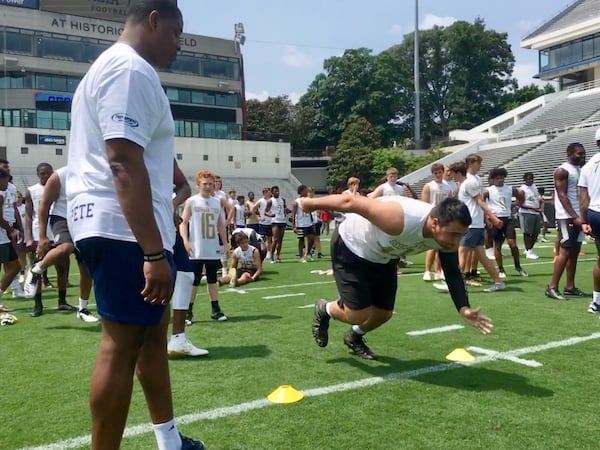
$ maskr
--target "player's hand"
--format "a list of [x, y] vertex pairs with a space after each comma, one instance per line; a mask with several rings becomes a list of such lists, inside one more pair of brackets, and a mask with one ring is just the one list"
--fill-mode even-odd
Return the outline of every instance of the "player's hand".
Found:
[[27, 252], [31, 252], [34, 251], [34, 244], [33, 240], [29, 239], [26, 242], [26, 250]]
[[587, 235], [592, 235], [592, 230], [590, 225], [586, 223], [584, 224], [582, 224], [582, 231]]
[[49, 240], [46, 238], [40, 238], [36, 251], [36, 256], [38, 260], [39, 260], [43, 259], [47, 252], [51, 249], [51, 245]]
[[172, 269], [167, 259], [164, 258], [157, 261], [145, 261], [143, 267], [143, 272], [145, 280], [145, 285], [141, 293], [145, 301], [154, 304], [167, 305], [171, 298], [173, 292], [174, 284]]
[[464, 320], [472, 326], [477, 329], [483, 334], [490, 334], [494, 326], [492, 320], [488, 317], [480, 313], [480, 308], [474, 308], [464, 307], [460, 309], [460, 314]]

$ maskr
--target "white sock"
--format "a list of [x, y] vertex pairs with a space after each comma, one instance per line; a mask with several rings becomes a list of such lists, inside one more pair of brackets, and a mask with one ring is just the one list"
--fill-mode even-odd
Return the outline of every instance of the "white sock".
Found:
[[89, 301], [84, 299], [80, 297], [79, 300], [79, 310], [87, 309]]
[[183, 333], [173, 334], [171, 339], [175, 341], [181, 340], [185, 340], [185, 332], [181, 332]]
[[182, 444], [181, 438], [176, 426], [175, 419], [171, 419], [170, 421], [162, 424], [152, 424], [159, 450], [181, 450]]
[[367, 333], [363, 331], [362, 331], [359, 326], [360, 325], [353, 325], [352, 327], [352, 331], [357, 334], [359, 335], [363, 335]]
[[331, 303], [333, 302], [327, 302], [326, 305], [326, 310], [327, 314], [331, 317], [331, 312], [330, 307], [331, 309]]
[[592, 300], [596, 305], [600, 306], [600, 291], [593, 291], [593, 300]]

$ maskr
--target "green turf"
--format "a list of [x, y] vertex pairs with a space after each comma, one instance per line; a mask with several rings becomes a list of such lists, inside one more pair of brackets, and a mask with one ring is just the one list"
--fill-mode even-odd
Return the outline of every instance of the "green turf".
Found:
[[[209, 449], [596, 449], [598, 421], [595, 383], [598, 339], [520, 356], [543, 364], [537, 368], [505, 360], [490, 361], [470, 366], [442, 366], [439, 371], [406, 377], [409, 371], [449, 364], [444, 356], [457, 347], [476, 346], [503, 352], [600, 332], [599, 317], [586, 312], [589, 298], [561, 302], [544, 298], [543, 291], [552, 271], [552, 250], [548, 244], [538, 249], [539, 261], [522, 260], [531, 277], [521, 279], [506, 261], [508, 289], [499, 293], [484, 293], [482, 288], [470, 288], [471, 303], [495, 320], [494, 334], [483, 336], [460, 320], [449, 297], [421, 280], [423, 256], [411, 257], [415, 264], [400, 274], [396, 313], [390, 322], [367, 336], [368, 344], [382, 357], [377, 361], [364, 361], [349, 354], [341, 339], [348, 326], [332, 321], [329, 347], [321, 349], [313, 342], [310, 330], [312, 308], [300, 308], [320, 298], [333, 299], [336, 294], [333, 278], [308, 272], [328, 268], [328, 259], [300, 264], [295, 259], [295, 243], [288, 232], [283, 263], [265, 266], [265, 278], [239, 293], [221, 287], [221, 305], [231, 320], [219, 324], [209, 319], [210, 308], [203, 286], [194, 307], [197, 320], [186, 332], [195, 345], [209, 349], [210, 356], [199, 359], [181, 359], [170, 362], [176, 415], [187, 420], [179, 427], [186, 434], [204, 439]], [[100, 334], [100, 326], [85, 324], [70, 314], [56, 312], [56, 292], [44, 291], [46, 312], [41, 318], [29, 318], [33, 300], [3, 300], [20, 320], [15, 326], [0, 327], [0, 449], [55, 445], [68, 439], [89, 435], [88, 385]], [[294, 405], [272, 405], [233, 413], [235, 406], [261, 400], [280, 385], [292, 385], [298, 390], [319, 394], [315, 389], [341, 385], [381, 376], [380, 383], [309, 396]], [[577, 285], [591, 293], [595, 247], [586, 245], [578, 267]], [[127, 426], [147, 424], [149, 420], [141, 390], [137, 381]], [[123, 439], [122, 449], [156, 449], [151, 432]], [[421, 336], [407, 336], [408, 331], [462, 323], [465, 329]], [[76, 304], [77, 288], [69, 288], [69, 302]], [[303, 294], [275, 299], [262, 298], [288, 294]], [[76, 283], [77, 275], [72, 273], [71, 282]]]

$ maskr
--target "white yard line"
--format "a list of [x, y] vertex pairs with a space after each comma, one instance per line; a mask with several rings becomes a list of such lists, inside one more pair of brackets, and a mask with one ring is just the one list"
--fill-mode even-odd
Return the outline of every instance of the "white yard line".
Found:
[[262, 297], [262, 299], [266, 299], [266, 300], [283, 298], [300, 296], [304, 296], [307, 294], [303, 293], [295, 293], [291, 294], [287, 294], [268, 296]]
[[[534, 360], [523, 359], [515, 356], [510, 355], [500, 356], [500, 359], [504, 359], [513, 362], [525, 365], [531, 367], [541, 367], [542, 364]], [[468, 346], [467, 350], [484, 355], [498, 355], [499, 353], [497, 351], [474, 346]]]
[[[401, 372], [393, 373], [380, 377], [374, 377], [328, 386], [303, 390], [302, 394], [306, 397], [311, 397], [353, 390], [379, 384], [393, 380], [414, 378], [423, 375], [455, 369], [467, 366], [471, 366], [488, 362], [513, 358], [532, 353], [558, 348], [571, 346], [593, 340], [600, 339], [600, 333], [594, 333], [587, 336], [573, 337], [562, 340], [503, 352], [499, 352], [479, 357], [472, 361], [459, 363], [444, 363]], [[211, 410], [183, 415], [177, 418], [178, 424], [187, 424], [207, 420], [211, 420], [243, 413], [273, 405], [266, 398], [251, 401], [228, 407], [216, 408]], [[36, 447], [27, 447], [20, 450], [61, 450], [89, 446], [91, 442], [91, 435], [86, 435]], [[150, 424], [142, 424], [126, 428], [124, 437], [133, 437], [154, 432]]]
[[464, 328], [464, 325], [455, 324], [451, 325], [433, 328], [421, 330], [411, 331], [405, 333], [410, 336], [417, 336], [429, 334], [439, 333], [456, 330]]

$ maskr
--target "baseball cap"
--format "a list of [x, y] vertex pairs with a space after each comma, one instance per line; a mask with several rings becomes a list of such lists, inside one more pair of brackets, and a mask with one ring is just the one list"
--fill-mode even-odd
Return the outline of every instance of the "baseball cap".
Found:
[[600, 140], [600, 128], [596, 130], [595, 135], [595, 139], [596, 141]]

